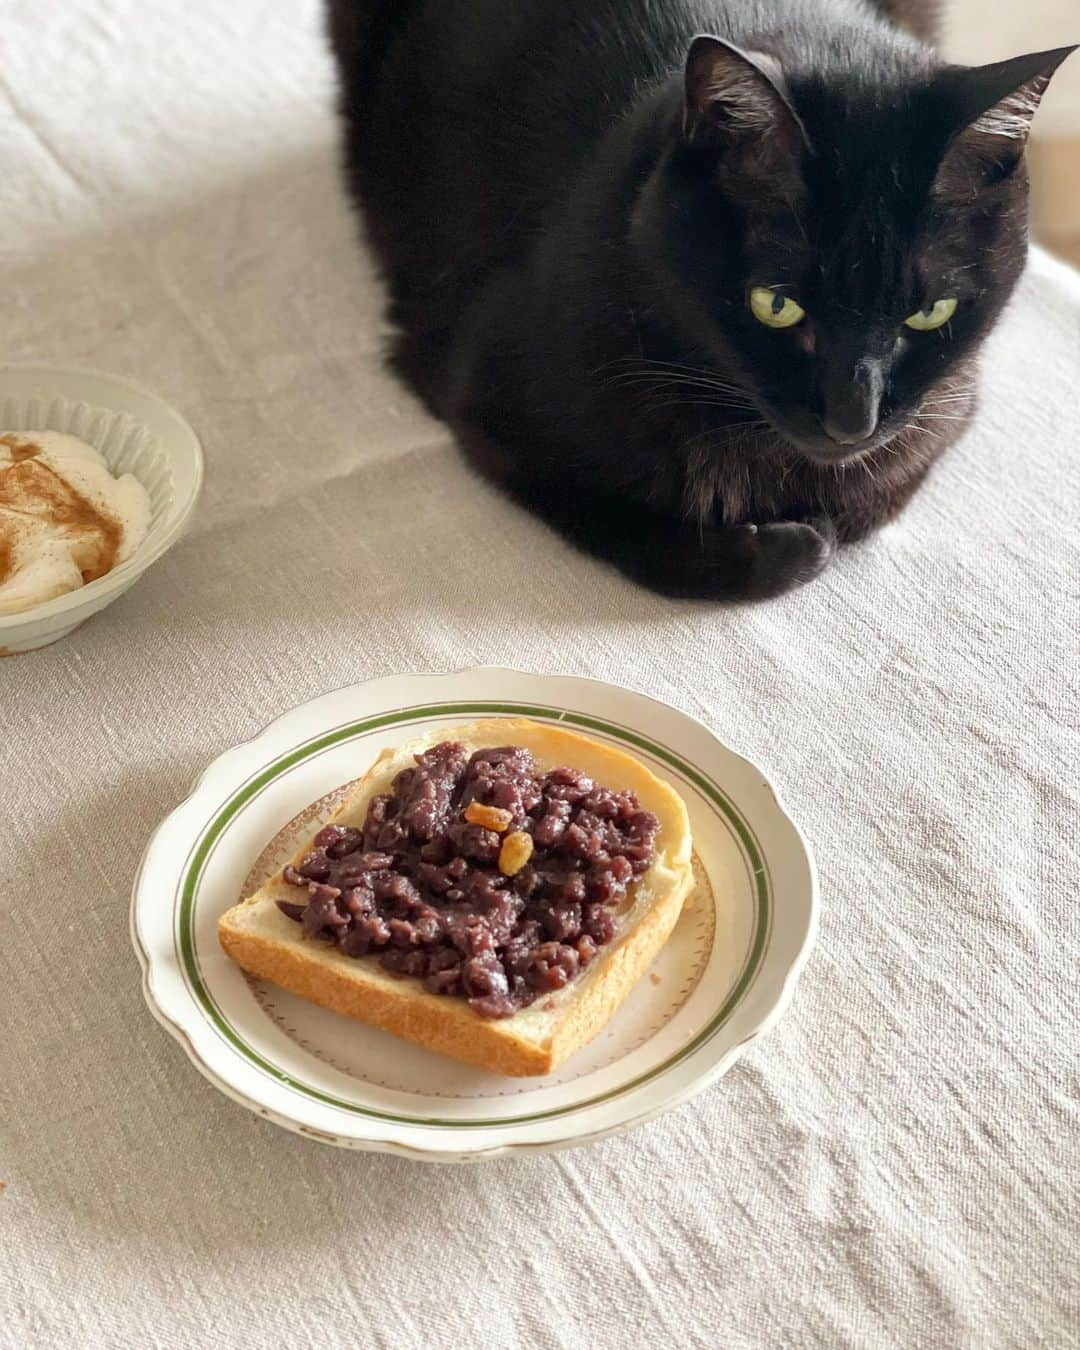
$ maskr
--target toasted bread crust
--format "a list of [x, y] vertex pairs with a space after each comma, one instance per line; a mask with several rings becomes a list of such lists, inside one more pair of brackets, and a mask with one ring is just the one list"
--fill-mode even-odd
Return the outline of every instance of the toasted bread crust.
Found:
[[219, 928], [220, 943], [228, 955], [246, 970], [334, 1012], [346, 1015], [483, 1069], [511, 1076], [545, 1074], [555, 1066], [552, 1049], [503, 1036], [484, 1035], [486, 1025], [463, 999], [432, 995], [413, 981], [400, 980], [391, 986], [367, 980], [367, 970], [355, 962], [351, 970], [327, 963], [324, 951], [313, 943], [280, 942], [229, 925], [226, 915]]
[[[384, 751], [331, 820], [356, 824], [363, 819], [370, 798], [411, 761], [413, 753], [442, 739], [458, 739], [473, 747], [501, 743], [527, 744], [541, 761], [583, 767], [613, 787], [634, 787], [645, 806], [661, 815], [661, 848], [654, 866], [630, 891], [651, 887], [646, 909], [597, 958], [581, 977], [546, 1003], [558, 1008], [538, 1036], [531, 1008], [506, 1020], [483, 1019], [462, 999], [430, 994], [417, 979], [389, 977], [373, 959], [351, 960], [338, 951], [303, 940], [290, 920], [278, 915], [276, 900], [292, 893], [278, 872], [253, 896], [228, 911], [219, 921], [219, 939], [225, 952], [244, 969], [324, 1007], [372, 1025], [485, 1070], [511, 1076], [539, 1075], [551, 1072], [604, 1028], [669, 937], [692, 885], [689, 824], [681, 798], [634, 757], [563, 728], [506, 718], [448, 727], [392, 751]], [[293, 860], [298, 861], [311, 846], [309, 840]]]

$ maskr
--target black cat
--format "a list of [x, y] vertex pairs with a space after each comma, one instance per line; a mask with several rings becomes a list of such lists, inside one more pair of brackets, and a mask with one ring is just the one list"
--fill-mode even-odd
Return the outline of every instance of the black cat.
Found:
[[919, 39], [933, 35], [933, 0], [899, 0], [888, 14], [861, 0], [331, 0], [331, 32], [342, 71], [348, 171], [391, 290], [398, 369], [490, 474], [573, 540], [647, 585], [669, 594], [736, 599], [772, 596], [819, 574], [839, 542], [859, 538], [898, 512], [971, 415], [974, 357], [1019, 278], [1027, 248], [1026, 136], [1041, 95], [1069, 48], [974, 69], [946, 65]]

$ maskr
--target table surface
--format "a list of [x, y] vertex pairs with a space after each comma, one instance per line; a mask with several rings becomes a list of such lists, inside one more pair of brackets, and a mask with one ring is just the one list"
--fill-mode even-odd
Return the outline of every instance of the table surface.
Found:
[[[89, 364], [136, 377], [178, 404], [203, 434], [209, 463], [206, 493], [189, 536], [113, 607], [56, 648], [0, 664], [0, 775], [5, 863], [0, 910], [0, 1342], [25, 1346], [152, 1345], [633, 1346], [661, 1340], [704, 1346], [1063, 1346], [1078, 1334], [1077, 1263], [1077, 647], [1080, 281], [1039, 254], [986, 359], [981, 417], [900, 522], [841, 558], [812, 588], [764, 607], [732, 610], [656, 599], [576, 554], [471, 478], [446, 435], [381, 371], [379, 298], [338, 181], [330, 77], [315, 4], [14, 0], [5, 7], [0, 87], [0, 250], [5, 268], [5, 357]], [[457, 1170], [333, 1151], [260, 1121], [206, 1084], [144, 1008], [126, 926], [130, 882], [148, 835], [209, 760], [289, 706], [333, 687], [391, 671], [453, 668], [479, 661], [577, 672], [633, 685], [691, 711], [768, 771], [813, 843], [823, 884], [822, 935], [787, 1019], [711, 1092], [630, 1136], [557, 1156]]]

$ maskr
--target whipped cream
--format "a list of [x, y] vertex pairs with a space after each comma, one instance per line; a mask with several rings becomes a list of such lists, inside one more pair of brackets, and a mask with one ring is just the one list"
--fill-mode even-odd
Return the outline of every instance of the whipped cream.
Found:
[[58, 432], [0, 432], [0, 614], [17, 613], [74, 590], [102, 576], [131, 556], [148, 534], [152, 509], [146, 490], [132, 474], [113, 477], [102, 454], [79, 438]]

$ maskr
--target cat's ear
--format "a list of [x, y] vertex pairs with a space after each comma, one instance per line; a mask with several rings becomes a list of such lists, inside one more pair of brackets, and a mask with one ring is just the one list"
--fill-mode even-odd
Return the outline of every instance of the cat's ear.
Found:
[[943, 74], [954, 109], [954, 133], [947, 146], [934, 185], [936, 195], [956, 199], [968, 199], [1009, 177], [1022, 162], [1034, 116], [1056, 70], [1077, 47], [1073, 46], [1030, 54], [986, 66], [969, 69], [948, 68]]
[[790, 102], [781, 65], [773, 56], [742, 50], [713, 36], [696, 37], [687, 57], [685, 80], [684, 138], [691, 144], [712, 147], [724, 152], [723, 160], [737, 176], [753, 175], [760, 180], [775, 174], [790, 177], [798, 172], [799, 156], [806, 143], [804, 129]]

